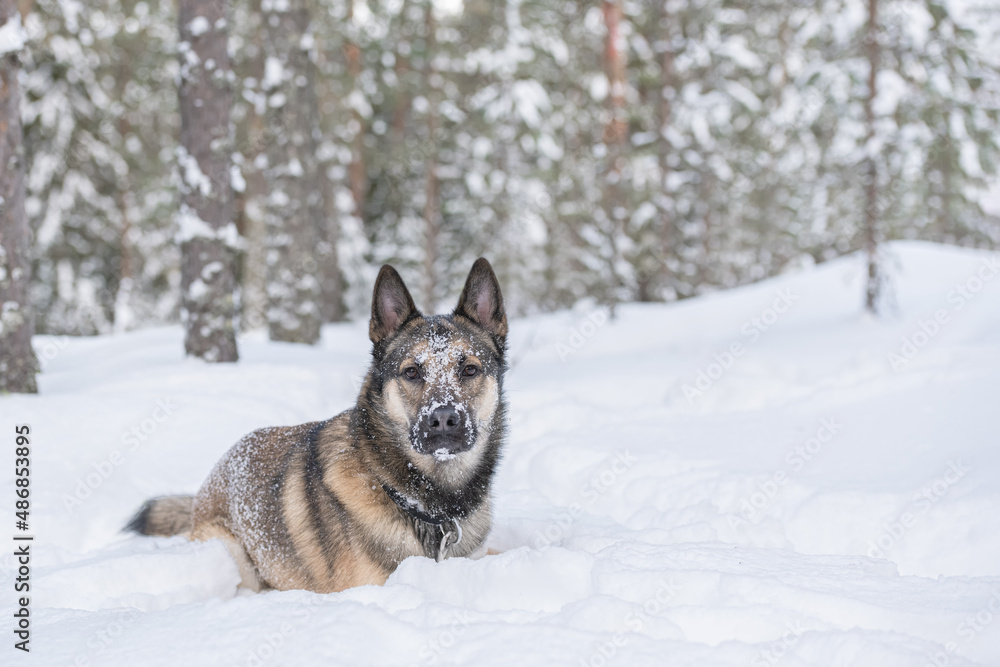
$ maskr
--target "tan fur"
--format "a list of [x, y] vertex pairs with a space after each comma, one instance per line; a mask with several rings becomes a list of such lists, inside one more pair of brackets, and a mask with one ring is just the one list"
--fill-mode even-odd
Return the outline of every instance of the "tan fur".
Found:
[[[336, 539], [323, 542], [312, 527], [304, 493], [306, 483], [303, 442], [313, 423], [294, 427], [262, 429], [243, 439], [221, 459], [195, 498], [193, 540], [221, 538], [238, 563], [243, 587], [258, 591], [265, 587], [333, 592], [360, 585], [384, 583], [395, 567], [376, 562], [346, 534], [336, 535]], [[377, 542], [394, 563], [412, 555], [423, 555], [423, 550], [404, 519], [371, 476], [357, 450], [345, 443], [348, 413], [342, 413], [322, 429], [320, 437], [334, 445], [325, 451], [327, 468], [322, 482], [352, 516], [354, 530]], [[487, 507], [462, 520], [463, 542], [486, 536], [491, 521]], [[284, 482], [282, 492], [276, 492], [266, 480], [280, 474]], [[288, 467], [281, 473], [284, 461]]]

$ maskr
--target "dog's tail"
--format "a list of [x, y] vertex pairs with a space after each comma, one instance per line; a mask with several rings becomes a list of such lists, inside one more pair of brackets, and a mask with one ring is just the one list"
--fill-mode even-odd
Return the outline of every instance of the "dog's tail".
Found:
[[189, 533], [192, 527], [192, 520], [194, 496], [188, 495], [155, 497], [146, 502], [125, 527], [125, 530], [134, 532], [142, 535], [157, 536], [170, 536]]

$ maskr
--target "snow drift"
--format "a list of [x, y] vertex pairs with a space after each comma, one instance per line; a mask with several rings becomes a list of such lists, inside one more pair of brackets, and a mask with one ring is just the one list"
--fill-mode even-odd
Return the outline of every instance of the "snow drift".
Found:
[[[195, 491], [220, 455], [242, 435], [261, 426], [299, 423], [331, 416], [352, 404], [367, 363], [366, 322], [327, 327], [317, 349], [243, 338], [240, 364], [212, 366], [183, 358], [179, 327], [86, 339], [36, 338], [43, 365], [40, 396], [0, 397], [0, 430], [9, 441], [15, 422], [33, 426], [32, 664], [47, 665], [754, 665], [992, 665], [1000, 662], [1000, 460], [996, 415], [1000, 390], [1000, 261], [996, 255], [917, 243], [891, 244], [894, 309], [883, 321], [861, 314], [862, 262], [853, 256], [757, 284], [675, 304], [622, 306], [613, 320], [593, 307], [512, 322], [508, 392], [512, 435], [496, 483], [495, 527], [489, 545], [503, 553], [476, 561], [409, 559], [383, 587], [363, 587], [327, 596], [302, 591], [238, 594], [236, 569], [220, 544], [125, 536], [118, 530], [149, 495]], [[10, 619], [14, 559], [3, 556], [3, 615]], [[13, 471], [3, 467], [3, 496], [12, 499]]]

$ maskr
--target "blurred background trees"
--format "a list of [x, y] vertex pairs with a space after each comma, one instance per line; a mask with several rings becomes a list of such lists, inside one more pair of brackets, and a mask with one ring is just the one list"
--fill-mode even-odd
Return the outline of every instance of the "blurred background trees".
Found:
[[[587, 298], [602, 303], [673, 300], [744, 283], [869, 247], [875, 262], [886, 262], [878, 246], [887, 239], [914, 238], [994, 249], [1000, 244], [1000, 220], [981, 205], [996, 177], [1000, 126], [1000, 75], [991, 46], [996, 14], [968, 3], [877, 0], [877, 23], [869, 21], [876, 0], [826, 0], [804, 3], [715, 0], [450, 0], [205, 0], [225, 6], [233, 77], [231, 173], [239, 264], [236, 292], [241, 329], [268, 328], [273, 339], [314, 342], [320, 323], [364, 315], [374, 274], [385, 261], [401, 269], [423, 310], [435, 311], [455, 298], [465, 272], [478, 255], [490, 257], [514, 314], [553, 310]], [[22, 3], [29, 40], [23, 75], [25, 146], [28, 160], [26, 210], [34, 236], [32, 303], [39, 332], [85, 334], [177, 321], [181, 307], [180, 214], [186, 185], [177, 165], [180, 117], [176, 81], [185, 62], [172, 0], [37, 0]]]
[[33, 321], [28, 299], [30, 272], [29, 230], [25, 210], [25, 168], [20, 110], [19, 59], [25, 35], [14, 0], [0, 0], [0, 392], [37, 393], [36, 374], [38, 363], [32, 348]]

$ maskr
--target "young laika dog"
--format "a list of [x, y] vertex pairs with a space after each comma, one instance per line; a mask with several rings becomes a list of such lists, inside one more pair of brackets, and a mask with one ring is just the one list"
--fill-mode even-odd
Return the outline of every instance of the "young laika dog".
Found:
[[196, 495], [159, 497], [147, 501], [126, 528], [144, 535], [183, 535], [195, 540], [221, 539], [237, 561], [243, 587], [258, 591], [269, 588], [331, 592], [366, 584], [382, 584], [404, 558], [420, 555], [436, 559], [482, 554], [491, 525], [491, 483], [505, 436], [506, 420], [503, 381], [508, 326], [500, 287], [490, 264], [483, 258], [475, 261], [453, 314], [423, 317], [396, 270], [383, 265], [374, 288], [369, 334], [373, 344], [372, 361], [355, 407], [330, 419], [296, 426], [262, 428], [242, 438], [223, 456]]

